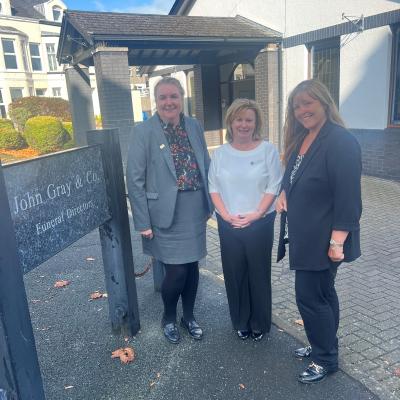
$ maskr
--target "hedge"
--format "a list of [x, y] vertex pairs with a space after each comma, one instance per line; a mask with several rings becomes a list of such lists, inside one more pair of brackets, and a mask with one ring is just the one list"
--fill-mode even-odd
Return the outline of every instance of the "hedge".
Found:
[[64, 128], [60, 120], [52, 116], [39, 116], [31, 118], [26, 122], [24, 132], [24, 137], [29, 146], [42, 154], [61, 150], [70, 139], [68, 133]]
[[25, 147], [25, 142], [20, 133], [15, 129], [13, 124], [11, 120], [5, 119], [0, 119], [0, 148], [10, 150], [20, 149]]
[[39, 116], [51, 116], [56, 117], [62, 121], [71, 121], [71, 115], [68, 101], [60, 98], [46, 97], [24, 97], [13, 101], [9, 106], [9, 114], [11, 119], [20, 131], [22, 131], [27, 120], [32, 117]]

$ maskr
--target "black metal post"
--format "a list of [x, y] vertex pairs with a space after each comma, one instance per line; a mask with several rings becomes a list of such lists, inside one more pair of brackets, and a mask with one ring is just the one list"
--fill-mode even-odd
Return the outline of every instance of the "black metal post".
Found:
[[2, 169], [0, 161], [0, 287], [0, 389], [7, 395], [6, 399], [31, 400], [41, 400], [45, 399], [40, 369], [38, 360], [24, 284], [22, 269], [20, 264], [12, 219]]
[[99, 227], [105, 276], [105, 280], [108, 297], [110, 317], [113, 332], [131, 335], [135, 335], [140, 328], [137, 294], [136, 288], [130, 231], [126, 198], [122, 161], [117, 129], [92, 130], [87, 132], [88, 145], [102, 144], [102, 152], [103, 166], [107, 188], [107, 192], [112, 219]]

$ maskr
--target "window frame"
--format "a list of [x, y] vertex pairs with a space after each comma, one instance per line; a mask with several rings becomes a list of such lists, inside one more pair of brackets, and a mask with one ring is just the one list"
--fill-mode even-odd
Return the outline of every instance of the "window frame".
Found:
[[[1, 38], [3, 53], [5, 66], [6, 70], [18, 70], [18, 66], [17, 57], [15, 46], [15, 39], [5, 38]], [[11, 57], [14, 59], [15, 63], [15, 67], [8, 67], [7, 64], [7, 58], [5, 57]], [[6, 51], [5, 48], [4, 43], [6, 42], [10, 42], [12, 45], [13, 49], [13, 53]]]
[[[32, 69], [33, 72], [43, 71], [43, 67], [41, 58], [40, 49], [40, 43], [30, 42], [29, 43], [29, 48], [30, 58]], [[38, 53], [39, 54], [33, 54], [32, 49], [33, 46], [36, 46]], [[35, 67], [35, 65], [34, 61], [37, 62], [39, 62], [39, 68]]]
[[400, 24], [392, 26], [391, 27], [393, 37], [392, 38], [392, 53], [391, 64], [390, 81], [389, 102], [388, 123], [388, 127], [394, 127], [398, 128], [400, 125], [400, 104], [399, 105], [398, 119], [395, 118], [395, 113], [396, 102], [400, 103], [400, 28]]
[[[54, 43], [46, 43], [47, 60], [48, 60], [49, 71], [54, 72], [58, 70], [58, 66], [56, 56], [56, 44]], [[53, 52], [49, 52], [49, 46], [53, 46]]]
[[[13, 101], [18, 99], [24, 97], [24, 92], [23, 94], [24, 88], [22, 87], [10, 87], [9, 90], [10, 90], [10, 94], [11, 102], [13, 102]], [[15, 90], [20, 90], [21, 92], [21, 96], [15, 97], [13, 99], [13, 91], [17, 91]]]
[[[306, 46], [308, 50], [309, 57], [308, 58], [308, 78], [310, 79], [314, 78], [319, 80], [326, 85], [338, 108], [340, 104], [340, 42], [340, 36], [308, 43]], [[315, 71], [315, 61], [316, 54], [325, 50], [337, 50], [337, 62], [336, 69], [334, 72], [336, 81], [330, 84], [316, 76]], [[334, 85], [335, 90], [331, 87]]]
[[3, 96], [3, 88], [0, 88], [0, 118], [7, 118], [7, 115], [4, 101]]
[[[57, 98], [61, 98], [62, 96], [62, 88], [60, 87], [53, 87], [52, 89], [52, 93], [53, 97]], [[59, 91], [59, 95], [54, 94], [56, 93], [56, 89], [57, 90]]]
[[[62, 8], [56, 5], [52, 7], [52, 12], [53, 20], [56, 22], [61, 22], [62, 18], [62, 14], [63, 12]], [[55, 12], [58, 12], [59, 14], [58, 18], [55, 18]]]

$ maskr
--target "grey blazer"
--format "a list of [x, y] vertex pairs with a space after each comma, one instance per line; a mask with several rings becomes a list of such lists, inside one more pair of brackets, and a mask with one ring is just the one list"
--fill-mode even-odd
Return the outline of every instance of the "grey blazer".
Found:
[[[150, 229], [154, 226], [161, 228], [169, 228], [172, 224], [178, 191], [175, 167], [168, 143], [157, 115], [155, 115], [146, 121], [135, 126], [129, 141], [127, 168], [126, 174], [128, 193], [133, 212], [133, 217], [136, 231], [141, 231]], [[211, 214], [213, 207], [208, 194], [208, 170], [210, 162], [210, 158], [208, 153], [203, 130], [197, 120], [185, 116], [185, 125], [189, 140], [196, 157], [203, 184], [208, 207], [207, 213]]]

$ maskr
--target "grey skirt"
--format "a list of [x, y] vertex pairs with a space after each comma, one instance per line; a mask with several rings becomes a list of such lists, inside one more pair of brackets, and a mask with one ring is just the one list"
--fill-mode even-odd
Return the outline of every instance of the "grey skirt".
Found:
[[173, 221], [171, 226], [166, 229], [152, 227], [154, 237], [151, 239], [142, 238], [143, 250], [145, 254], [152, 256], [156, 259], [166, 264], [183, 264], [198, 261], [206, 256], [206, 225], [208, 214], [205, 195], [202, 189], [195, 191], [178, 191]]

